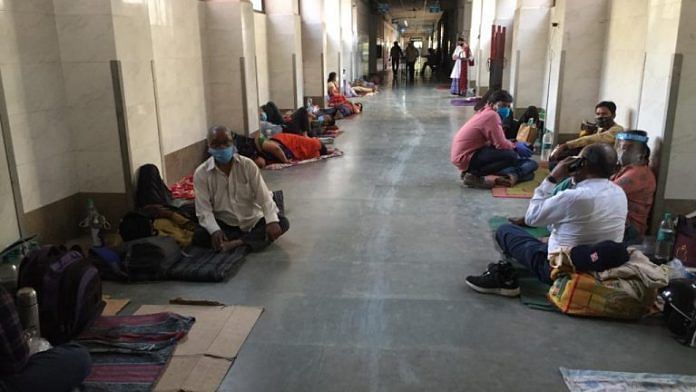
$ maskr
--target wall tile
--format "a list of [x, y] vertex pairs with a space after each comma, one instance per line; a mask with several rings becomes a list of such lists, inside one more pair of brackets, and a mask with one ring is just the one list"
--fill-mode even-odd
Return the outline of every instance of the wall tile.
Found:
[[111, 74], [110, 63], [106, 62], [81, 62], [71, 63], [65, 62], [63, 71], [66, 89], [66, 101], [68, 106], [75, 107], [82, 107], [86, 106], [97, 107], [114, 107], [114, 101], [113, 84]]
[[55, 154], [33, 162], [17, 166], [18, 175], [21, 189], [24, 212], [28, 212], [40, 207], [69, 196], [77, 192], [78, 188], [74, 168], [74, 155], [69, 153], [67, 154]]
[[0, 65], [1, 69], [7, 104], [8, 114], [12, 114], [59, 108], [64, 105], [65, 98], [61, 65], [57, 62], [52, 63], [7, 64]]
[[0, 3], [0, 10], [11, 11], [16, 14], [19, 13], [36, 13], [53, 14], [53, 4], [52, 0], [2, 0]]
[[56, 15], [74, 15], [78, 16], [99, 15], [111, 15], [111, 0], [52, 0]]
[[154, 94], [154, 87], [152, 75], [152, 69], [150, 61], [140, 61], [136, 62], [126, 61], [122, 61], [121, 65], [123, 80], [124, 92], [127, 105], [146, 104], [154, 104], [155, 97]]
[[693, 163], [696, 162], [696, 152], [693, 151], [689, 152], [672, 153], [670, 157], [669, 170], [665, 194], [665, 199], [682, 199], [693, 200], [696, 193], [696, 181], [693, 181]]
[[56, 22], [59, 39], [61, 55], [62, 60], [66, 62], [105, 62], [110, 61], [116, 58], [116, 52], [114, 40], [114, 34], [112, 17], [107, 15], [56, 15]]
[[124, 180], [120, 150], [106, 152], [98, 152], [84, 151], [76, 154], [79, 180], [79, 188], [81, 192], [115, 192], [113, 193], [125, 192]]
[[9, 121], [16, 162], [19, 165], [43, 160], [50, 156], [57, 154], [70, 154], [72, 147], [72, 140], [64, 110], [60, 108], [58, 109], [16, 114], [10, 117]]
[[0, 11], [0, 48], [0, 63], [37, 62], [51, 62], [60, 61], [60, 57], [56, 35], [56, 28], [52, 14], [34, 13], [25, 13], [5, 11]]
[[120, 150], [117, 121], [115, 111], [115, 107], [85, 106], [83, 107], [68, 108], [67, 113], [72, 133], [73, 147], [75, 151], [81, 152], [86, 151], [107, 152]]

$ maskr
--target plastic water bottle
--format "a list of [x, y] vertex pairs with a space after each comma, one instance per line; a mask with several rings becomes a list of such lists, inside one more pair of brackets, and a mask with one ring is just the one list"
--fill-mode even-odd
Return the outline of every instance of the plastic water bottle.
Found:
[[655, 260], [660, 264], [669, 262], [672, 258], [672, 252], [674, 243], [675, 229], [674, 224], [670, 212], [665, 213], [657, 234], [655, 254]]
[[541, 154], [540, 160], [548, 162], [551, 152], [553, 141], [553, 135], [551, 131], [547, 130], [544, 134], [542, 139]]

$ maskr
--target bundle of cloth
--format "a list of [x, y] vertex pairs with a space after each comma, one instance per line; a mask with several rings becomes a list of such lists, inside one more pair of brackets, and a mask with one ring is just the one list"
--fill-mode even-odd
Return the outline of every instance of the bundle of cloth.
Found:
[[650, 261], [648, 257], [635, 248], [628, 248], [623, 244], [610, 241], [605, 241], [594, 245], [582, 245], [571, 248], [563, 247], [548, 254], [551, 270], [550, 275], [553, 283], [548, 296], [550, 301], [564, 313], [586, 316], [605, 317], [627, 319], [637, 319], [650, 312], [658, 294], [658, 290], [667, 286], [669, 282], [669, 268], [665, 265], [658, 266]]

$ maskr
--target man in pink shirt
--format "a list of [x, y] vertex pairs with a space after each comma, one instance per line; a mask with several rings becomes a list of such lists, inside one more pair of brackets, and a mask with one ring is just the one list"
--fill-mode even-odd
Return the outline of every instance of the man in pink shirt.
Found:
[[484, 108], [479, 111], [462, 126], [453, 139], [451, 150], [451, 161], [461, 172], [461, 176], [466, 186], [480, 188], [489, 188], [493, 185], [486, 183], [484, 176], [497, 173], [506, 168], [514, 167], [520, 157], [529, 158], [532, 153], [528, 146], [524, 143], [514, 143], [506, 139], [502, 126], [502, 119], [511, 115], [510, 105], [513, 99], [511, 95], [505, 90], [494, 91], [490, 95]]

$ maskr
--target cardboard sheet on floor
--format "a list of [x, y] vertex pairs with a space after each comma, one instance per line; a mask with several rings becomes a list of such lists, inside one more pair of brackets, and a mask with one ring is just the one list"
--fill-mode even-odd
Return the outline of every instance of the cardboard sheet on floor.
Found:
[[102, 316], [114, 316], [118, 314], [129, 302], [130, 304], [130, 299], [114, 299], [107, 297], [102, 298], [107, 303], [102, 313]]
[[148, 314], [162, 312], [172, 312], [182, 315], [195, 317], [196, 321], [188, 335], [179, 343], [167, 368], [154, 390], [159, 391], [216, 391], [229, 369], [250, 332], [263, 311], [263, 308], [239, 306], [206, 306], [184, 305], [143, 305], [136, 311], [136, 315]]

